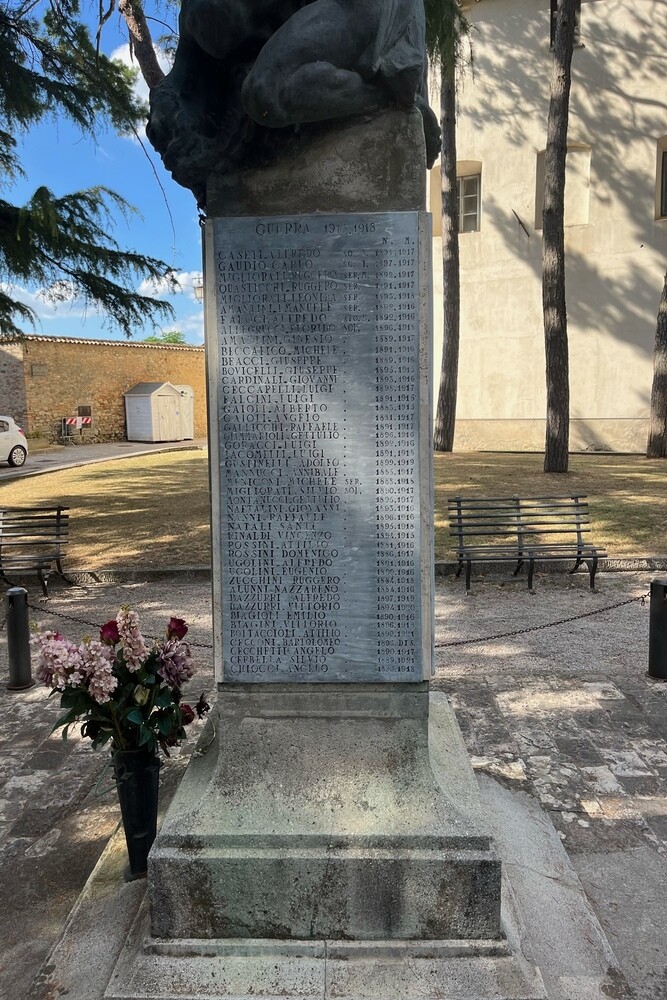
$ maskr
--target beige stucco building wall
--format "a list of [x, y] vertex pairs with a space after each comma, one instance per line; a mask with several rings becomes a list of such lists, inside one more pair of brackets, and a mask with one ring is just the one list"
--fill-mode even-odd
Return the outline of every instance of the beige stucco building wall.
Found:
[[[667, 36], [667, 3], [648, 0], [582, 0], [581, 45], [574, 51], [566, 193], [567, 292], [570, 368], [572, 450], [644, 451], [646, 441], [656, 317], [667, 261], [667, 218], [657, 219], [656, 195], [661, 151], [667, 131], [667, 78], [664, 67], [664, 41]], [[542, 449], [544, 444], [545, 368], [541, 300], [541, 254], [539, 162], [545, 146], [551, 65], [548, 0], [479, 0], [465, 10], [473, 25], [474, 71], [467, 70], [461, 82], [457, 142], [457, 161], [481, 162], [481, 230], [461, 235], [461, 347], [455, 448], [462, 449]], [[441, 331], [439, 241], [434, 241], [436, 374], [440, 364]]]
[[76, 416], [79, 406], [91, 406], [93, 419], [92, 431], [84, 431], [86, 440], [97, 441], [122, 440], [125, 436], [125, 410], [123, 393], [139, 382], [156, 382], [169, 381], [177, 385], [190, 385], [194, 391], [194, 432], [196, 437], [206, 437], [206, 404], [205, 357], [203, 347], [182, 346], [38, 336], [31, 335], [19, 343], [0, 343], [0, 412], [6, 412], [15, 417], [28, 433], [55, 440], [60, 430], [62, 417]]

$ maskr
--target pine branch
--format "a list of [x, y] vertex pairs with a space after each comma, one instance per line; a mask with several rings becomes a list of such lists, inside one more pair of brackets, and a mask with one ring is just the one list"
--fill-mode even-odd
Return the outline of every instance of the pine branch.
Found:
[[[136, 292], [140, 280], [151, 279], [162, 282], [170, 277], [171, 269], [165, 262], [122, 248], [112, 234], [119, 216], [129, 217], [136, 211], [123, 199], [102, 185], [57, 198], [45, 187], [38, 188], [25, 206], [14, 205], [10, 200], [0, 200], [0, 278], [4, 283], [0, 291], [0, 337], [17, 334], [21, 323], [35, 323], [35, 312], [17, 299], [11, 289], [20, 285], [39, 289], [52, 300], [79, 299], [106, 314], [107, 322], [117, 325], [128, 337], [148, 321], [174, 315], [169, 304]], [[16, 136], [49, 116], [68, 119], [93, 139], [101, 128], [111, 126], [120, 133], [131, 133], [145, 117], [146, 110], [132, 92], [136, 72], [102, 55], [80, 16], [79, 0], [50, 0], [42, 17], [37, 14], [43, 6], [30, 0], [18, 4], [0, 0], [0, 181], [6, 188], [23, 173]], [[101, 6], [101, 22], [109, 18], [114, 0], [106, 10]]]

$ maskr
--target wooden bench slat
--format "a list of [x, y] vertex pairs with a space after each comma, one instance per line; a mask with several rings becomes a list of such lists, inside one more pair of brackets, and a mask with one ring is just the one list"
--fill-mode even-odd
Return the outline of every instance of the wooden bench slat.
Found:
[[460, 501], [470, 508], [474, 507], [480, 504], [487, 504], [520, 502], [528, 505], [540, 503], [557, 503], [561, 500], [565, 500], [571, 503], [574, 500], [581, 502], [587, 498], [588, 494], [584, 493], [563, 493], [547, 497], [520, 497], [516, 496], [510, 497], [448, 497], [447, 502], [449, 504], [455, 505]]
[[[592, 532], [588, 503], [584, 495], [551, 496], [551, 497], [448, 498], [448, 512], [450, 520], [450, 536], [456, 540], [456, 552], [459, 565], [457, 576], [466, 566], [466, 590], [470, 590], [471, 566], [473, 562], [492, 562], [513, 561], [517, 563], [516, 574], [524, 564], [528, 564], [528, 584], [531, 588], [535, 561], [575, 560], [574, 572], [582, 562], [587, 562], [592, 589], [599, 558], [606, 555], [604, 549], [594, 546], [586, 536]], [[498, 539], [499, 544], [493, 544], [492, 539]]]
[[59, 505], [35, 507], [0, 507], [0, 577], [10, 582], [6, 574], [31, 569], [36, 571], [44, 594], [48, 597], [48, 578], [53, 569], [68, 582], [61, 565], [62, 551], [69, 539], [69, 507]]

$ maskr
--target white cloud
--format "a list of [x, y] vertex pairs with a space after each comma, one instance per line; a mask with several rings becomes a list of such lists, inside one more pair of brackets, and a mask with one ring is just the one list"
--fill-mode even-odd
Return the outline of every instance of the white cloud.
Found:
[[82, 299], [76, 296], [71, 285], [66, 282], [59, 282], [57, 289], [54, 285], [51, 289], [43, 288], [33, 291], [17, 286], [1, 284], [2, 291], [14, 299], [26, 305], [34, 311], [38, 320], [47, 322], [67, 316], [69, 318], [85, 318], [87, 314], [95, 311], [94, 307], [86, 306]]
[[155, 297], [184, 294], [190, 301], [197, 301], [194, 291], [194, 284], [197, 279], [201, 280], [201, 272], [197, 271], [172, 272], [171, 278], [177, 283], [175, 289], [167, 278], [157, 279], [147, 279], [141, 282], [137, 290], [139, 294]]
[[189, 345], [201, 345], [204, 341], [204, 324], [203, 309], [199, 312], [177, 317], [169, 323], [162, 326], [159, 330], [162, 334], [176, 330], [180, 332], [184, 335], [185, 343]]
[[190, 314], [177, 320], [174, 325], [184, 333], [189, 343], [202, 344], [204, 341], [204, 313], [202, 308], [198, 312]]
[[53, 304], [66, 303], [74, 304], [79, 297], [76, 286], [72, 281], [63, 279], [55, 282], [51, 286], [39, 288], [36, 295], [45, 302]]

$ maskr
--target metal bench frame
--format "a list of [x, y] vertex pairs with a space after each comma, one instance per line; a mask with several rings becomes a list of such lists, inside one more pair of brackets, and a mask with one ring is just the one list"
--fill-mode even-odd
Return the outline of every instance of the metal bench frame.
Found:
[[[571, 573], [585, 563], [589, 569], [590, 587], [594, 591], [598, 560], [606, 556], [606, 551], [592, 545], [583, 536], [591, 531], [588, 503], [584, 495], [571, 496], [472, 498], [455, 497], [448, 500], [451, 536], [456, 539], [457, 577], [466, 569], [466, 592], [471, 592], [471, 569], [474, 562], [516, 562], [515, 577], [526, 564], [528, 568], [528, 589], [532, 592], [536, 562], [576, 560]], [[541, 540], [551, 534], [572, 536], [571, 540], [554, 542]], [[481, 537], [482, 542], [471, 542]]]
[[52, 507], [0, 507], [0, 576], [7, 584], [12, 585], [11, 575], [34, 570], [37, 574], [44, 596], [48, 597], [48, 580], [54, 566], [58, 575], [69, 584], [75, 583], [65, 575], [62, 566], [62, 549], [68, 540], [69, 524], [68, 507], [59, 505]]

